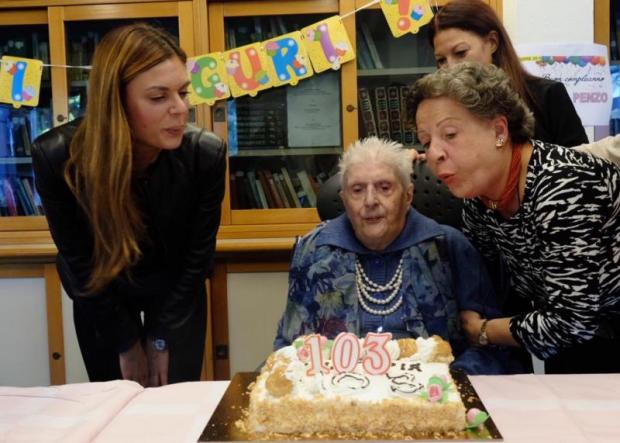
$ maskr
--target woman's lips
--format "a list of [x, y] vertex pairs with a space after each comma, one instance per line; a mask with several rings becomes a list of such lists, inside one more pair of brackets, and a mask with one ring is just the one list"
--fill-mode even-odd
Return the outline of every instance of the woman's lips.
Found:
[[440, 174], [438, 177], [439, 179], [447, 185], [449, 185], [450, 182], [454, 181], [455, 175], [456, 174]]

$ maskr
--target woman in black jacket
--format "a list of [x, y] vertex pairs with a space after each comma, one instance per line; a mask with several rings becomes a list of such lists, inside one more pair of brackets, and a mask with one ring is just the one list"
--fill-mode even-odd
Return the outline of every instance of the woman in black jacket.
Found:
[[56, 128], [41, 136], [32, 146], [37, 189], [41, 197], [52, 236], [58, 249], [57, 265], [64, 288], [73, 301], [74, 320], [79, 344], [90, 380], [97, 381], [123, 378], [154, 386], [200, 378], [206, 327], [206, 301], [205, 280], [211, 272], [224, 188], [226, 155], [224, 143], [213, 134], [186, 125], [188, 114], [187, 93], [189, 82], [185, 66], [186, 56], [169, 34], [144, 24], [133, 24], [113, 30], [103, 38], [96, 49], [89, 81], [89, 98], [85, 118]]

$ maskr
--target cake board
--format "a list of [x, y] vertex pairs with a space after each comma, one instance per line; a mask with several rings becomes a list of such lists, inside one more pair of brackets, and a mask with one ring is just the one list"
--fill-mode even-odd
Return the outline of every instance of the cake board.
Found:
[[[202, 433], [198, 442], [258, 441], [253, 437], [235, 424], [244, 418], [243, 412], [248, 409], [249, 397], [248, 387], [256, 378], [259, 374], [255, 372], [242, 372], [235, 375]], [[416, 438], [412, 436], [409, 440], [416, 441], [503, 441], [502, 437], [492, 418], [490, 416], [479, 430], [470, 430], [448, 435], [441, 435], [436, 438]], [[457, 386], [466, 409], [475, 408], [487, 411], [468, 378], [462, 371], [451, 370], [452, 377]], [[327, 436], [310, 440], [288, 435], [268, 441], [288, 440], [311, 441], [332, 441], [336, 442], [351, 441], [333, 436]], [[366, 439], [365, 441], [383, 441], [391, 439], [382, 437], [377, 440]]]

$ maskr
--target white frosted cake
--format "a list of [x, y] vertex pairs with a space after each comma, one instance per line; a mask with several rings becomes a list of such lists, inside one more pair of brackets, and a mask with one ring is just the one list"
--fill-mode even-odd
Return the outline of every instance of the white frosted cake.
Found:
[[465, 427], [465, 408], [449, 372], [449, 364], [453, 359], [450, 344], [438, 337], [396, 340], [390, 340], [391, 334], [373, 334], [383, 336], [379, 346], [346, 333], [347, 339], [337, 345], [338, 337], [333, 341], [319, 336], [300, 337], [294, 343], [271, 354], [256, 381], [251, 387], [249, 410], [244, 424], [247, 431], [259, 437], [269, 438], [269, 434], [300, 437], [319, 435], [350, 437], [402, 436], [462, 431]]

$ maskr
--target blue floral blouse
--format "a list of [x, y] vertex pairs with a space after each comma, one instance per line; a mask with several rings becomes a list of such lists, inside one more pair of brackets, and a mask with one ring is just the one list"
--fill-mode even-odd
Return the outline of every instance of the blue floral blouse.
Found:
[[408, 213], [405, 228], [391, 245], [379, 254], [367, 249], [356, 239], [351, 225], [345, 214], [321, 224], [299, 241], [295, 248], [289, 275], [289, 288], [287, 304], [279, 324], [274, 349], [289, 345], [299, 335], [318, 333], [331, 338], [344, 331], [364, 335], [364, 320], [368, 315], [360, 306], [357, 295], [355, 265], [356, 257], [360, 257], [369, 276], [373, 274], [372, 263], [379, 263], [382, 256], [394, 261], [394, 253], [402, 254], [404, 264], [401, 289], [403, 297], [403, 306], [392, 315], [400, 316], [400, 327], [385, 328], [398, 330], [398, 336], [423, 337], [438, 335], [450, 341], [457, 360], [454, 365], [461, 366], [469, 373], [505, 373], [519, 370], [506, 368], [508, 357], [495, 353], [495, 347], [469, 348], [458, 321], [458, 310], [473, 309], [489, 319], [500, 316], [492, 286], [480, 256], [461, 232], [449, 226], [441, 225], [412, 209]]

